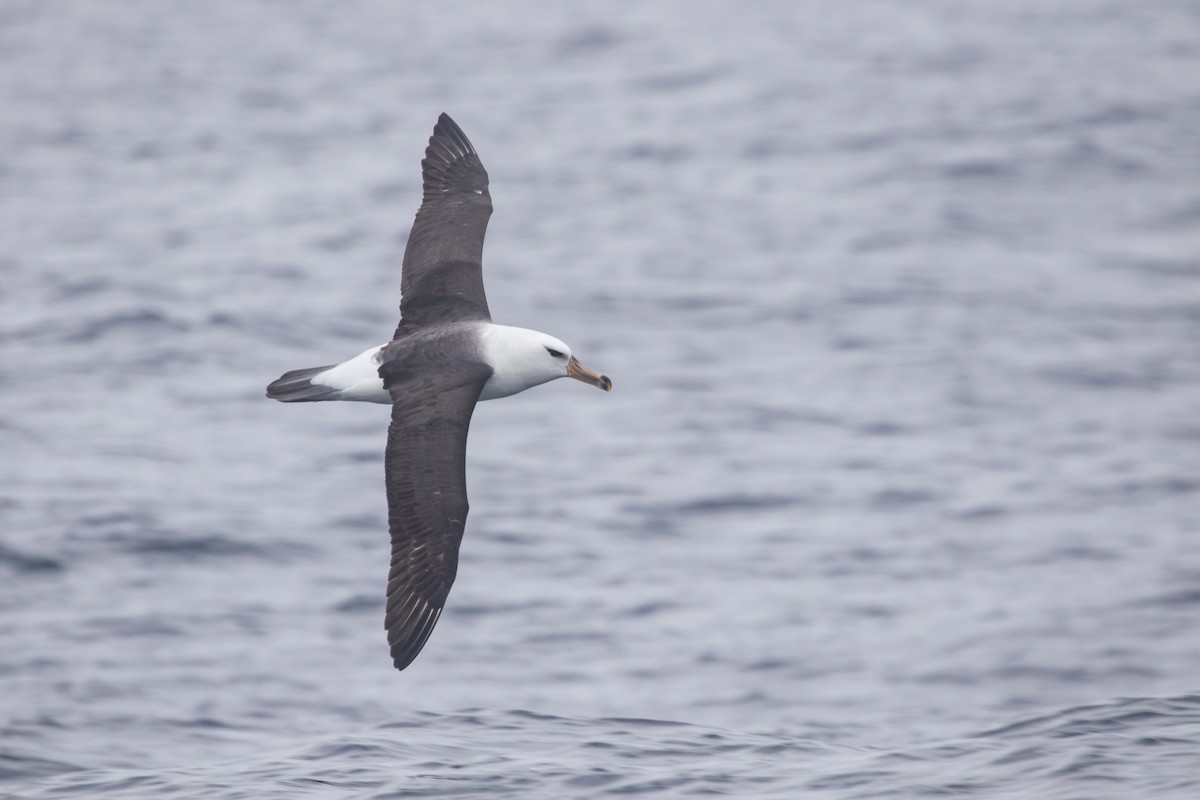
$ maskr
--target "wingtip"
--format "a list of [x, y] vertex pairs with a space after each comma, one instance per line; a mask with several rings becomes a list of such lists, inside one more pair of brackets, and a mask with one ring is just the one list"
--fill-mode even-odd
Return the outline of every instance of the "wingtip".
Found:
[[388, 614], [385, 621], [393, 664], [397, 670], [403, 670], [413, 662], [425, 646], [442, 612], [441, 604], [431, 604], [418, 598], [413, 598], [409, 603], [393, 608]]
[[473, 146], [461, 129], [445, 112], [441, 113], [429, 139], [422, 165], [424, 199], [428, 200], [450, 192], [479, 195], [487, 195], [487, 175]]
[[399, 648], [393, 648], [392, 657], [394, 668], [398, 671], [404, 671], [415, 659], [415, 654], [398, 653], [395, 651]]
[[471, 154], [477, 154], [473, 146], [459, 125], [446, 113], [440, 113], [429, 142], [431, 148], [440, 143], [453, 145], [458, 155], [463, 156]]

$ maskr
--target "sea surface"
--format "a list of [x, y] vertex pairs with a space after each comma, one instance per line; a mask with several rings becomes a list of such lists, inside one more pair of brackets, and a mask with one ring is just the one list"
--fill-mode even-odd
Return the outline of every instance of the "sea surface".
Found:
[[[729, 796], [743, 798], [1200, 798], [1200, 7], [1190, 0], [754, 2], [6, 2], [0, 3], [0, 798], [560, 798]], [[336, 362], [389, 339], [398, 317], [400, 256], [420, 196], [419, 159], [440, 111], [460, 122], [489, 168], [494, 205], [484, 268], [494, 319], [551, 332], [615, 382], [611, 395], [565, 380], [477, 409], [469, 443], [470, 514], [457, 583], [432, 639], [408, 671], [392, 670], [382, 627], [388, 545], [381, 462], [389, 409], [360, 403], [283, 405], [264, 399], [264, 386], [286, 370]]]

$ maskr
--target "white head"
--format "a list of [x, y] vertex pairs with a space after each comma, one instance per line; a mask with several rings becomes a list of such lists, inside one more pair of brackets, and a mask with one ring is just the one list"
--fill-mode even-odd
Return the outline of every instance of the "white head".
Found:
[[495, 373], [485, 386], [480, 399], [485, 400], [508, 396], [557, 378], [571, 377], [611, 392], [611, 381], [605, 376], [587, 368], [573, 356], [570, 347], [560, 340], [546, 334], [528, 329], [491, 325], [483, 337], [484, 357]]

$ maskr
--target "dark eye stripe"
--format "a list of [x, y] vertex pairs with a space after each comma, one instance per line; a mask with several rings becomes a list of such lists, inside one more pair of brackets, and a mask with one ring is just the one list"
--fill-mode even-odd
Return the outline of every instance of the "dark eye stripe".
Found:
[[564, 353], [546, 346], [545, 348], [550, 355], [555, 358], [561, 358], [564, 354]]

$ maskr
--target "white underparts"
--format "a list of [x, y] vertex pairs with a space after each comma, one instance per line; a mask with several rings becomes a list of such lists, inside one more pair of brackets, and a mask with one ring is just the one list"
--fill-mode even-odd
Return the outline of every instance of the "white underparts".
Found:
[[[479, 400], [487, 400], [509, 396], [554, 379], [566, 376], [566, 364], [571, 352], [563, 342], [546, 334], [527, 329], [484, 323], [471, 323], [478, 343], [478, 357], [482, 357], [494, 372], [483, 389]], [[392, 398], [384, 388], [379, 372], [381, 352], [386, 345], [379, 345], [310, 378], [310, 384], [336, 389], [336, 398], [320, 398], [392, 404]], [[437, 346], [437, 340], [412, 343], [416, 346]]]
[[391, 404], [392, 399], [389, 393], [385, 390], [379, 374], [379, 357], [384, 345], [379, 345], [358, 355], [313, 377], [311, 383], [329, 387], [340, 391], [337, 399]]

